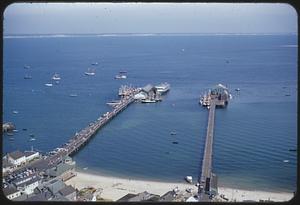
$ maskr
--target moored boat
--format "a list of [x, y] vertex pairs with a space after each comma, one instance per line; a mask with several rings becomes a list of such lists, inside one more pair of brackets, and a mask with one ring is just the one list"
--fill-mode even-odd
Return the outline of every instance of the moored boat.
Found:
[[95, 74], [95, 70], [94, 69], [90, 69], [89, 67], [88, 71], [85, 72], [85, 75], [92, 76], [96, 75]]
[[61, 80], [61, 78], [59, 74], [55, 73], [52, 77], [52, 80]]
[[115, 77], [115, 79], [125, 79], [128, 77], [124, 74], [128, 72], [124, 71], [120, 71], [119, 74], [118, 73]]
[[186, 176], [185, 179], [187, 182], [192, 183], [192, 176]]
[[157, 101], [155, 100], [148, 99], [144, 99], [140, 101], [143, 103], [155, 103]]
[[166, 83], [162, 83], [156, 86], [155, 87], [157, 91], [158, 92], [162, 94], [168, 92], [170, 88], [170, 84], [165, 82]]

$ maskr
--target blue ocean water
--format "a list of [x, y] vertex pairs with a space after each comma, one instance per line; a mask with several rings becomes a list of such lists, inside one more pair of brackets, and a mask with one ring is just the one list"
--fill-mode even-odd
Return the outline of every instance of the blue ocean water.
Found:
[[[3, 122], [14, 122], [19, 132], [14, 134], [14, 140], [9, 140], [9, 136], [3, 135], [3, 153], [15, 150], [30, 150], [32, 145], [35, 149], [47, 152], [66, 142], [73, 134], [110, 109], [105, 103], [117, 98], [118, 87], [123, 84], [131, 84], [135, 86], [143, 86], [150, 83], [170, 82], [171, 89], [162, 102], [155, 104], [132, 104], [124, 111], [96, 134], [92, 140], [79, 152], [74, 156], [79, 170], [88, 166], [88, 171], [117, 176], [179, 182], [187, 175], [192, 175], [196, 180], [200, 171], [206, 131], [208, 111], [198, 105], [199, 95], [216, 84], [222, 83], [228, 86], [234, 98], [226, 109], [218, 109], [216, 113], [213, 168], [219, 179], [219, 185], [237, 188], [277, 191], [296, 191], [296, 152], [288, 152], [297, 147], [297, 36], [291, 35], [231, 35], [218, 36], [132, 36], [16, 38], [4, 38], [3, 95]], [[62, 79], [59, 83], [47, 88], [44, 84], [50, 82], [52, 76], [55, 72], [59, 73]], [[121, 70], [126, 70], [129, 77], [125, 80], [114, 80], [114, 76]], [[83, 74], [90, 67], [96, 68], [96, 75], [92, 77]], [[36, 137], [36, 141], [28, 141], [32, 132]], [[27, 80], [23, 79], [26, 74], [30, 74], [33, 79]], [[22, 65], [31, 65], [30, 69], [24, 69]], [[76, 93], [79, 97], [68, 97], [72, 93]], [[178, 135], [170, 135], [170, 131], [176, 131]], [[240, 88], [240, 93], [235, 92], [234, 88]], [[97, 66], [90, 63], [99, 62]], [[19, 114], [13, 114], [14, 109]], [[171, 143], [178, 140], [178, 144]], [[289, 164], [282, 161], [289, 160]]]

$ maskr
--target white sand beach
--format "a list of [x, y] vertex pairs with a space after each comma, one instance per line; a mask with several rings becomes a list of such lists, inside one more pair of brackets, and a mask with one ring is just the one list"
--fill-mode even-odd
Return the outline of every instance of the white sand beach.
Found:
[[150, 181], [138, 180], [126, 178], [121, 178], [106, 176], [96, 175], [87, 173], [77, 172], [77, 176], [74, 177], [67, 181], [66, 182], [67, 185], [71, 185], [78, 189], [81, 189], [85, 187], [91, 186], [95, 188], [99, 188], [103, 189], [101, 197], [105, 199], [109, 199], [115, 201], [119, 199], [129, 193], [135, 194], [146, 191], [153, 194], [157, 194], [161, 196], [167, 192], [172, 190], [177, 187], [180, 190], [186, 190], [187, 188], [191, 188], [196, 191], [197, 187], [193, 184], [184, 183], [171, 183]]
[[229, 200], [230, 201], [235, 201], [240, 202], [246, 200], [251, 200], [255, 201], [264, 200], [279, 201], [277, 202], [287, 201], [291, 200], [293, 197], [293, 193], [281, 192], [268, 192], [256, 190], [251, 191], [251, 190], [234, 189], [230, 188], [222, 187], [218, 187], [218, 191], [219, 195], [224, 194]]
[[[195, 185], [182, 182], [183, 183], [172, 183], [151, 181], [130, 179], [131, 178], [120, 178], [109, 176], [105, 176], [90, 174], [89, 173], [77, 172], [77, 176], [74, 177], [67, 181], [66, 180], [66, 184], [71, 185], [78, 189], [90, 186], [97, 188], [103, 189], [101, 196], [102, 198], [115, 201], [127, 194], [130, 193], [136, 194], [141, 192], [146, 191], [153, 194], [157, 194], [161, 196], [167, 192], [177, 187], [178, 189], [183, 191], [188, 188], [192, 188], [195, 192], [198, 189]], [[224, 194], [229, 200], [229, 201], [233, 200], [239, 201], [248, 200], [252, 200], [257, 201], [262, 200], [285, 201], [289, 201], [293, 197], [293, 193], [281, 193], [258, 191], [252, 191], [219, 187], [218, 190], [220, 194]]]

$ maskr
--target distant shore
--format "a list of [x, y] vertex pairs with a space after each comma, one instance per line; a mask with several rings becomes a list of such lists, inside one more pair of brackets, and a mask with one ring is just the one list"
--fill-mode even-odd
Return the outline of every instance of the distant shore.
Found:
[[[146, 191], [153, 194], [157, 194], [161, 196], [167, 192], [172, 190], [176, 188], [176, 187], [180, 190], [185, 190], [191, 188], [196, 192], [197, 188], [194, 184], [182, 183], [178, 183], [160, 182], [144, 180], [138, 180], [127, 178], [122, 178], [110, 176], [106, 176], [80, 172], [77, 172], [77, 176], [74, 177], [67, 181], [66, 180], [66, 184], [71, 185], [78, 189], [90, 186], [102, 189], [101, 197], [105, 199], [115, 201], [119, 199], [129, 193], [135, 194]], [[238, 189], [234, 189], [223, 187], [218, 187], [219, 194], [223, 194], [231, 201], [235, 201], [252, 200], [257, 201], [261, 200], [284, 201], [288, 201], [293, 198], [293, 193], [281, 192], [279, 193], [275, 192], [253, 191], [244, 190]]]

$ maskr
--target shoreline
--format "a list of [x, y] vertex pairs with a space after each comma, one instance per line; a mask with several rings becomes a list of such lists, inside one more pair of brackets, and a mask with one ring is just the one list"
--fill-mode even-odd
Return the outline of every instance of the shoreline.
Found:
[[[101, 197], [107, 200], [115, 201], [119, 199], [129, 193], [135, 194], [146, 191], [152, 194], [156, 194], [161, 196], [177, 187], [179, 190], [184, 191], [190, 188], [194, 191], [197, 191], [197, 187], [193, 184], [185, 183], [168, 182], [164, 182], [145, 180], [139, 180], [128, 178], [123, 178], [117, 177], [91, 173], [87, 173], [80, 171], [76, 171], [76, 176], [64, 182], [68, 185], [72, 185], [79, 190], [85, 187], [91, 186], [97, 189], [99, 188], [102, 189]], [[270, 192], [255, 190], [254, 191], [239, 189], [234, 189], [226, 187], [218, 187], [219, 194], [223, 194], [231, 201], [237, 201], [250, 200], [257, 201], [261, 200], [282, 201], [288, 201], [293, 198], [293, 193], [285, 192]]]

